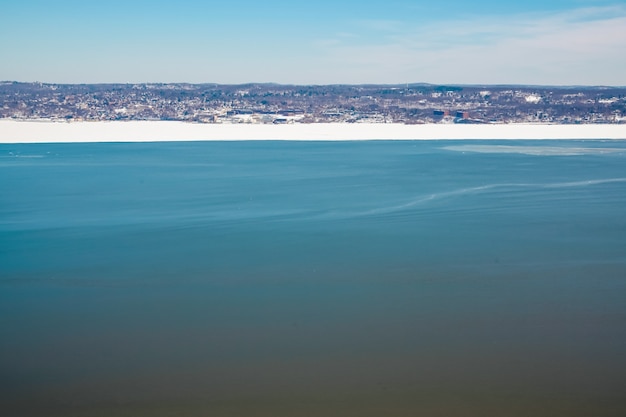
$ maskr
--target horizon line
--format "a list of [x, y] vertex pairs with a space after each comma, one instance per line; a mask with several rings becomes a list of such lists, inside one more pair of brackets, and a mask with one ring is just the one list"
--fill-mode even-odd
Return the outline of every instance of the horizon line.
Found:
[[254, 82], [232, 83], [206, 82], [178, 82], [174, 81], [170, 82], [149, 82], [145, 81], [139, 82], [92, 82], [86, 83], [82, 82], [74, 83], [38, 81], [28, 81], [0, 80], [0, 86], [11, 84], [31, 84], [50, 85], [67, 86], [96, 85], [100, 86], [113, 85], [180, 85], [203, 86], [207, 85], [224, 86], [252, 86], [256, 85], [277, 86], [318, 87], [344, 86], [349, 87], [362, 87], [366, 86], [371, 87], [399, 87], [403, 86], [408, 87], [422, 86], [435, 87], [524, 87], [551, 88], [626, 88], [626, 85], [584, 84], [535, 84], [513, 83], [496, 83], [492, 84], [484, 83], [439, 83], [417, 82], [391, 83], [337, 83], [319, 84], [313, 83], [309, 84], [270, 82]]

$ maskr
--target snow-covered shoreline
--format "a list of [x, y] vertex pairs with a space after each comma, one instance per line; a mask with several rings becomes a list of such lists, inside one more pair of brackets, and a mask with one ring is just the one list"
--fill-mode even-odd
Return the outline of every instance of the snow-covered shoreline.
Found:
[[597, 124], [575, 125], [515, 124], [437, 124], [415, 125], [391, 124], [347, 124], [333, 123], [270, 125], [256, 124], [198, 124], [168, 121], [92, 122], [60, 122], [0, 120], [0, 143], [59, 143], [82, 142], [134, 142], [244, 140], [319, 140], [323, 141], [364, 140], [407, 140], [520, 139], [626, 139], [626, 124], [604, 125]]

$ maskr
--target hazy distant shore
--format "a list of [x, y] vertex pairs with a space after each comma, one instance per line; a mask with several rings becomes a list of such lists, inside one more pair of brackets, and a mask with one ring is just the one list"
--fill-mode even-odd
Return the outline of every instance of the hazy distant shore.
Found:
[[509, 139], [626, 139], [626, 124], [611, 125], [597, 124], [573, 125], [519, 124], [434, 124], [414, 125], [392, 124], [339, 123], [295, 124], [276, 125], [258, 124], [201, 124], [167, 121], [107, 122], [57, 122], [0, 120], [0, 143], [123, 142], [197, 141], [270, 140], [412, 140]]

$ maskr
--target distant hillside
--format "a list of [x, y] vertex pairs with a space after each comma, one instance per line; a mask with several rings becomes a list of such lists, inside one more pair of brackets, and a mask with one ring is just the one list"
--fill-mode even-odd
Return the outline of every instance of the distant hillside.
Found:
[[418, 84], [388, 85], [314, 85], [243, 84], [239, 85], [193, 84], [58, 84], [0, 82], [0, 118], [24, 119], [81, 120], [173, 120], [206, 123], [266, 123], [367, 122], [416, 124], [421, 123], [500, 123], [523, 122], [546, 123], [626, 123], [626, 87], [559, 87], [537, 86], [465, 86]]

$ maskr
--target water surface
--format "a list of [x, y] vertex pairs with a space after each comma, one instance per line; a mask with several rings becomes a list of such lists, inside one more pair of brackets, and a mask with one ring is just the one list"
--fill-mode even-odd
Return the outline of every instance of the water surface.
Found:
[[378, 142], [226, 142], [0, 145], [0, 407], [11, 416], [485, 416], [626, 416], [626, 143], [621, 141], [382, 141]]

